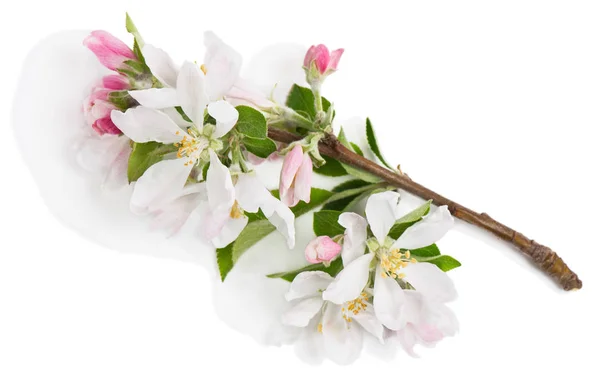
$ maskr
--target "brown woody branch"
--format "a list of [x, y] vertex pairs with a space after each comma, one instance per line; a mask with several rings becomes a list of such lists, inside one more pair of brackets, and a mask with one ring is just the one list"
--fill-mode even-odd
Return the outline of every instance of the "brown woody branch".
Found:
[[[407, 176], [390, 170], [353, 152], [340, 143], [337, 138], [332, 135], [328, 135], [321, 141], [319, 149], [321, 153], [342, 162], [375, 175], [391, 185], [400, 188], [426, 200], [432, 199], [435, 205], [447, 205], [449, 210], [455, 217], [479, 227], [512, 244], [531, 259], [538, 267], [555, 280], [565, 291], [574, 290], [582, 288], [582, 282], [578, 277], [553, 250], [534, 241], [519, 232], [502, 224], [484, 213], [478, 213], [459, 204], [413, 181]], [[289, 132], [275, 129], [269, 129], [269, 137], [276, 141], [289, 144], [300, 139], [301, 137]]]

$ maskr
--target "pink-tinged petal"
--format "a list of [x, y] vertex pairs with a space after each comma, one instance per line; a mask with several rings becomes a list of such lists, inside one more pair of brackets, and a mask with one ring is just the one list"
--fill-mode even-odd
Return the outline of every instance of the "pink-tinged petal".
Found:
[[342, 55], [344, 53], [344, 49], [337, 49], [331, 53], [329, 62], [328, 66], [328, 70], [333, 70], [333, 71], [337, 70], [338, 65]]
[[320, 236], [310, 241], [305, 250], [305, 256], [306, 260], [310, 263], [315, 263], [330, 262], [336, 258], [340, 254], [341, 250], [341, 246], [337, 243], [327, 236]]
[[93, 31], [84, 41], [84, 45], [92, 51], [103, 65], [112, 70], [117, 70], [122, 65], [124, 61], [130, 60], [136, 58], [132, 50], [124, 43], [106, 31]]
[[330, 60], [330, 56], [328, 48], [324, 44], [320, 44], [315, 47], [313, 52], [311, 53], [312, 57], [310, 63], [314, 61], [316, 66], [319, 71], [319, 73], [324, 74], [327, 70]]
[[131, 49], [125, 43], [106, 31], [100, 30], [96, 30], [91, 33], [91, 37], [93, 37], [99, 41], [103, 45], [108, 48], [115, 53], [132, 59], [136, 59], [135, 55]]
[[280, 198], [287, 206], [293, 206], [298, 203], [294, 199], [294, 190], [292, 187], [298, 170], [303, 163], [303, 153], [301, 145], [296, 145], [292, 150], [287, 153], [284, 160], [280, 176], [280, 184], [279, 188], [280, 192]]
[[303, 158], [303, 162], [298, 171], [295, 178], [294, 192], [294, 196], [296, 203], [301, 200], [307, 203], [310, 202], [311, 189], [312, 185], [312, 170], [313, 168], [312, 161], [308, 153], [306, 153]]
[[117, 128], [109, 116], [98, 120], [93, 123], [92, 127], [99, 135], [110, 134], [114, 135], [118, 135], [122, 133], [119, 128]]
[[102, 83], [103, 87], [107, 89], [116, 91], [121, 90], [126, 90], [130, 88], [129, 80], [125, 76], [115, 74], [116, 75], [108, 75], [102, 78]]
[[309, 68], [311, 64], [311, 63], [316, 57], [317, 46], [313, 45], [307, 50], [303, 63], [304, 67]]

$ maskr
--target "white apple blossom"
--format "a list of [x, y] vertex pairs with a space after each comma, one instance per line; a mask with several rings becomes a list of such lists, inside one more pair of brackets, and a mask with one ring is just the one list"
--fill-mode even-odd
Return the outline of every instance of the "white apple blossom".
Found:
[[[364, 291], [374, 268], [373, 307], [378, 318], [389, 330], [401, 330], [407, 323], [407, 312], [403, 310], [407, 301], [404, 287], [410, 286], [434, 302], [446, 302], [454, 299], [456, 295], [454, 285], [448, 276], [435, 265], [428, 263], [415, 261], [407, 250], [422, 248], [431, 245], [443, 237], [453, 224], [453, 219], [446, 207], [439, 207], [409, 228], [395, 241], [387, 236], [390, 230], [403, 213], [399, 206], [399, 194], [389, 191], [373, 195], [367, 200], [366, 211], [367, 219], [353, 213], [343, 213], [339, 219], [339, 223], [346, 228], [342, 256], [344, 268], [336, 277], [334, 282], [323, 293], [323, 299], [339, 304], [355, 299]], [[375, 238], [367, 239], [367, 226], [369, 226]], [[369, 241], [369, 252], [364, 253]]]
[[254, 175], [241, 173], [235, 177], [235, 183], [228, 168], [223, 165], [215, 153], [211, 149], [210, 154], [210, 167], [207, 175], [206, 184], [208, 207], [203, 226], [206, 237], [218, 248], [225, 247], [236, 239], [248, 223], [248, 218], [244, 212], [255, 213], [260, 209], [266, 217], [286, 239], [289, 248], [293, 248], [295, 244], [294, 214], [285, 204], [272, 195]]
[[[210, 31], [204, 33], [204, 40], [206, 51], [203, 63], [200, 67], [206, 76], [205, 81], [205, 91], [210, 102], [225, 98], [240, 100], [261, 107], [268, 107], [273, 104], [250, 82], [239, 77], [242, 64], [242, 58], [240, 54]], [[142, 50], [146, 62], [152, 73], [162, 83], [162, 88], [152, 88], [141, 90], [130, 91], [131, 96], [144, 106], [156, 109], [164, 109], [183, 105], [182, 98], [179, 90], [186, 87], [183, 80], [179, 78], [180, 69], [165, 51], [147, 43]]]
[[[219, 150], [222, 146], [220, 139], [231, 130], [237, 121], [238, 113], [233, 106], [223, 100], [210, 103], [204, 89], [204, 76], [198, 67], [186, 61], [178, 75], [181, 87], [177, 90], [180, 103], [184, 112], [193, 122], [186, 127], [181, 127], [167, 114], [158, 110], [142, 106], [129, 109], [125, 112], [113, 111], [111, 117], [116, 126], [129, 138], [138, 144], [153, 141], [165, 144], [175, 144], [179, 149], [174, 159], [163, 160], [151, 166], [137, 181], [131, 200], [131, 207], [134, 212], [142, 214], [157, 210], [163, 205], [179, 197], [194, 167], [199, 160], [208, 161], [208, 150], [214, 149]], [[205, 109], [216, 121], [216, 125], [204, 124]]]
[[312, 355], [312, 359], [317, 359], [323, 354], [338, 364], [349, 364], [357, 358], [362, 350], [363, 336], [365, 332], [370, 334], [382, 342], [384, 329], [381, 323], [376, 317], [367, 293], [363, 292], [354, 300], [338, 304], [324, 300], [323, 294], [334, 280], [329, 274], [319, 271], [299, 273], [294, 279], [286, 295], [286, 299], [291, 302], [291, 307], [283, 314], [282, 322], [286, 325], [305, 328], [303, 335], [300, 339], [298, 348], [303, 356]]

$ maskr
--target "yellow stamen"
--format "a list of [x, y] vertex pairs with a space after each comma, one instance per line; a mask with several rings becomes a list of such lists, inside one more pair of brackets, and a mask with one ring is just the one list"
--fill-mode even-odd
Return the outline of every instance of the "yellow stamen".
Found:
[[382, 276], [389, 276], [393, 278], [403, 278], [406, 276], [400, 272], [401, 269], [407, 267], [409, 263], [414, 263], [416, 262], [415, 258], [411, 258], [410, 250], [403, 253], [398, 249], [393, 249], [388, 252], [380, 253], [380, 263], [383, 270]]
[[243, 217], [244, 216], [244, 212], [236, 200], [233, 205], [230, 213], [230, 217], [234, 219], [238, 219]]
[[207, 73], [206, 67], [203, 63], [200, 67], [200, 68], [204, 74], [205, 76]]
[[366, 310], [367, 306], [367, 302], [368, 296], [364, 291], [358, 298], [351, 301], [345, 303], [345, 304], [342, 308], [342, 316], [346, 322], [351, 323], [352, 321], [351, 315], [357, 315], [362, 311]]

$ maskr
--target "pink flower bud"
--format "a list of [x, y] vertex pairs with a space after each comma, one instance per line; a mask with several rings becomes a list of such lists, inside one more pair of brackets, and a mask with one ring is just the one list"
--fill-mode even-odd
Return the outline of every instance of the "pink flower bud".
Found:
[[118, 74], [114, 74], [105, 76], [102, 80], [102, 84], [104, 88], [115, 91], [132, 89], [127, 77]]
[[280, 199], [288, 206], [296, 206], [300, 200], [308, 203], [310, 199], [312, 179], [312, 161], [308, 153], [303, 153], [303, 149], [300, 145], [296, 145], [285, 157], [280, 177]]
[[313, 65], [321, 76], [325, 76], [337, 70], [337, 66], [344, 51], [344, 49], [337, 49], [330, 53], [327, 47], [323, 43], [315, 46], [314, 45], [310, 47], [305, 56], [304, 63], [304, 67], [309, 71]]
[[84, 114], [87, 122], [99, 135], [108, 134], [121, 134], [121, 132], [114, 124], [111, 119], [111, 111], [117, 108], [109, 101], [109, 94], [111, 90], [101, 87], [96, 87], [84, 102]]
[[340, 244], [337, 243], [327, 236], [320, 236], [310, 241], [305, 250], [305, 257], [308, 262], [313, 264], [320, 263], [328, 264], [340, 254], [342, 248]]
[[132, 50], [124, 43], [106, 31], [97, 30], [92, 32], [84, 41], [84, 45], [92, 51], [103, 65], [112, 70], [116, 70], [121, 67], [124, 61], [137, 59]]

